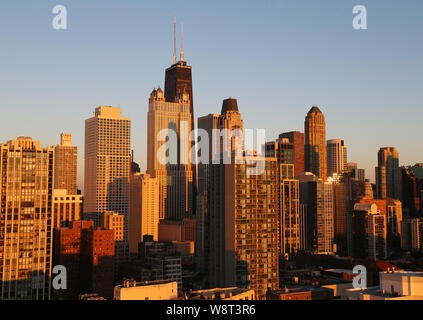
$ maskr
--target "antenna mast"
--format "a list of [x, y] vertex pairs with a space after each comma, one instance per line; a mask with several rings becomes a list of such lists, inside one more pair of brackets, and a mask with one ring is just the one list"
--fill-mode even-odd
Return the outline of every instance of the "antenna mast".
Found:
[[184, 56], [183, 47], [183, 23], [181, 23], [181, 47], [180, 60], [183, 61], [184, 61], [184, 59], [183, 54]]
[[173, 64], [177, 63], [176, 62], [176, 15], [174, 18], [174, 47], [173, 60]]

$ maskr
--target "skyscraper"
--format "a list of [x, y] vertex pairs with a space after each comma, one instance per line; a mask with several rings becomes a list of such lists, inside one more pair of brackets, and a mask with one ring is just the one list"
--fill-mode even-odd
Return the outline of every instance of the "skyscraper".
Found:
[[294, 165], [295, 162], [294, 157], [294, 144], [290, 142], [288, 138], [279, 138], [278, 140], [265, 143], [265, 153], [266, 157], [272, 157], [276, 158], [279, 164], [289, 164]]
[[347, 148], [345, 145], [344, 140], [339, 139], [327, 140], [327, 168], [328, 176], [332, 176], [334, 174], [340, 174], [346, 170], [347, 158]]
[[52, 250], [52, 232], [53, 228], [52, 205], [54, 170], [54, 148], [41, 146], [39, 142], [25, 137], [20, 137], [0, 146], [0, 268], [0, 300], [44, 300], [50, 298], [51, 290]]
[[280, 253], [284, 255], [289, 255], [297, 253], [301, 249], [300, 226], [299, 197], [299, 181], [294, 178], [294, 165], [290, 164], [280, 164], [279, 171], [280, 191], [279, 214], [279, 219], [278, 217], [279, 224], [278, 228]]
[[[198, 129], [206, 131], [208, 139], [208, 146], [201, 146], [209, 149], [200, 151], [198, 170], [197, 215], [196, 213], [197, 227], [197, 233], [196, 250], [198, 269], [204, 275], [208, 274], [208, 266], [210, 237], [209, 230], [210, 217], [208, 212], [210, 201], [210, 165], [213, 163], [223, 163], [222, 155], [227, 156], [232, 156], [232, 152], [243, 146], [243, 121], [238, 108], [237, 100], [233, 98], [223, 100], [220, 114], [211, 114], [198, 118]], [[204, 151], [209, 156], [204, 160]]]
[[154, 241], [158, 241], [159, 209], [159, 182], [157, 178], [153, 178], [148, 174], [143, 174], [137, 173], [131, 175], [131, 191], [130, 195], [131, 199], [130, 206], [130, 230], [129, 234], [130, 238], [130, 249], [132, 253], [138, 253], [138, 243], [143, 240], [144, 235], [151, 235]]
[[[185, 93], [188, 94], [189, 108], [189, 112], [191, 116], [188, 136], [195, 127], [194, 122], [194, 101], [193, 96], [192, 73], [192, 69], [184, 59], [183, 42], [184, 42], [183, 33], [183, 26], [181, 23], [181, 39], [180, 58], [177, 62], [176, 43], [176, 20], [175, 18], [174, 27], [174, 51], [172, 65], [166, 69], [165, 76], [165, 86], [164, 91], [165, 101], [177, 103], [180, 99], [181, 95]], [[192, 187], [190, 187], [192, 195], [188, 201], [190, 201], [189, 205], [191, 208], [190, 215], [195, 213], [196, 207], [197, 177], [196, 178], [197, 170], [193, 161], [191, 161], [190, 166], [191, 166], [190, 173], [192, 176]], [[190, 148], [195, 145], [195, 141], [190, 141]], [[193, 154], [194, 158], [197, 155]]]
[[420, 180], [419, 180], [411, 169], [407, 167], [401, 167], [402, 187], [402, 198], [401, 198], [403, 205], [404, 215], [410, 218], [415, 218], [420, 216], [421, 206], [420, 198], [421, 186]]
[[299, 181], [294, 179], [295, 170], [294, 161], [294, 144], [287, 138], [279, 138], [278, 140], [265, 143], [265, 156], [268, 158], [275, 158], [278, 164], [279, 188], [280, 186], [279, 199], [278, 226], [278, 235], [279, 253], [283, 256], [288, 258], [292, 254], [297, 252], [300, 248], [301, 243], [300, 238], [300, 234], [299, 195]]
[[181, 220], [193, 214], [194, 181], [193, 168], [190, 157], [191, 145], [190, 136], [191, 130], [192, 116], [190, 112], [190, 106], [189, 95], [186, 93], [180, 93], [177, 102], [166, 102], [163, 92], [160, 87], [156, 90], [152, 90], [149, 101], [148, 121], [147, 144], [147, 172], [150, 176], [159, 180], [160, 189], [159, 192], [159, 219]]
[[128, 236], [129, 190], [129, 180], [131, 160], [130, 145], [131, 119], [121, 117], [121, 113], [120, 108], [106, 106], [102, 106], [95, 109], [94, 117], [90, 118], [85, 121], [85, 169], [84, 184], [85, 190], [84, 213], [94, 213], [100, 215], [107, 211], [112, 211], [125, 215], [125, 239], [127, 242]]
[[328, 182], [324, 182], [312, 173], [306, 172], [297, 177], [300, 183], [300, 205], [305, 206], [303, 207], [306, 223], [306, 247], [305, 249], [319, 254], [326, 253], [332, 253], [334, 250], [334, 229], [333, 190], [332, 183]]
[[327, 163], [326, 140], [326, 132], [325, 117], [317, 106], [313, 106], [308, 113], [305, 119], [305, 171], [313, 173], [319, 178], [326, 182], [327, 174]]
[[[278, 216], [278, 171], [276, 159], [268, 158], [259, 158], [246, 154], [240, 158], [233, 156], [231, 164], [210, 164], [210, 181], [209, 238], [210, 244], [209, 271], [210, 287], [247, 287], [255, 290], [257, 299], [265, 299], [268, 288], [277, 289], [279, 285], [278, 262], [277, 222]], [[264, 171], [260, 174], [249, 174], [250, 161], [258, 161], [263, 161]]]
[[376, 195], [378, 199], [384, 199], [388, 198], [401, 199], [401, 177], [399, 165], [399, 154], [395, 147], [385, 147], [379, 149], [378, 156], [378, 165], [375, 170], [376, 174]]
[[294, 148], [294, 155], [295, 175], [293, 176], [297, 176], [300, 174], [305, 171], [304, 162], [304, 143], [305, 145], [304, 138], [304, 133], [297, 131], [294, 131], [290, 132], [286, 132], [279, 135], [279, 138], [288, 138], [291, 143], [293, 144]]
[[61, 140], [60, 144], [55, 147], [55, 166], [54, 189], [65, 189], [68, 195], [77, 195], [77, 147], [72, 145], [72, 134], [61, 133]]
[[356, 203], [353, 211], [349, 216], [349, 221], [348, 250], [350, 255], [356, 258], [368, 258], [373, 260], [378, 259], [386, 259], [387, 255], [387, 236], [386, 217], [379, 212], [377, 204], [372, 204]]

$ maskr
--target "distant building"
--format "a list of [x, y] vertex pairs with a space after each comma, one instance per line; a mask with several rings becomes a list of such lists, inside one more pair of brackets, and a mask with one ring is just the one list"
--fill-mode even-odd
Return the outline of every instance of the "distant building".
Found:
[[192, 219], [184, 219], [181, 221], [165, 220], [161, 220], [158, 226], [159, 241], [191, 241], [196, 242], [196, 220]]
[[124, 280], [122, 285], [114, 286], [114, 300], [174, 300], [178, 298], [178, 286], [177, 282], [173, 281], [160, 280], [156, 281], [140, 282], [136, 282], [133, 280]]
[[265, 153], [266, 157], [271, 157], [276, 158], [279, 164], [289, 164], [294, 165], [295, 162], [294, 157], [294, 144], [290, 142], [288, 138], [279, 138], [278, 140], [265, 143]]
[[130, 251], [134, 253], [138, 252], [138, 243], [142, 240], [144, 235], [152, 235], [155, 242], [158, 241], [159, 209], [159, 182], [157, 178], [153, 178], [148, 174], [135, 173], [131, 175], [130, 184], [131, 188], [130, 199], [130, 221], [129, 228]]
[[313, 174], [309, 172], [306, 172], [296, 177], [300, 183], [300, 203], [303, 207], [306, 223], [306, 245], [305, 249], [318, 254], [330, 254], [334, 252], [334, 215], [333, 188], [331, 182], [324, 182], [318, 178]]
[[130, 141], [131, 119], [122, 117], [120, 108], [105, 106], [96, 107], [93, 117], [85, 121], [85, 165], [84, 188], [84, 213], [96, 214], [100, 215], [107, 211], [112, 211], [125, 215], [125, 240], [128, 240], [129, 208], [129, 180], [131, 159], [130, 148]]
[[388, 198], [401, 199], [401, 175], [399, 165], [399, 154], [395, 147], [386, 147], [380, 149], [378, 153], [378, 165], [375, 170], [376, 176], [376, 190], [377, 188], [376, 197], [379, 199], [384, 199]]
[[332, 176], [334, 173], [341, 174], [346, 170], [347, 160], [347, 148], [345, 144], [344, 140], [339, 139], [327, 140], [327, 172], [328, 176]]
[[402, 204], [400, 200], [389, 198], [387, 200], [387, 226], [388, 240], [390, 240], [390, 247], [392, 247], [396, 238], [399, 241], [401, 234], [401, 223], [403, 219], [403, 215]]
[[291, 255], [297, 253], [301, 248], [300, 226], [299, 191], [299, 181], [294, 178], [294, 165], [286, 164], [280, 164], [280, 196], [278, 224], [279, 243], [280, 253], [283, 255]]
[[401, 249], [409, 251], [421, 251], [423, 248], [423, 222], [421, 218], [410, 218], [402, 220], [401, 225]]
[[364, 181], [365, 179], [365, 170], [363, 169], [359, 169], [357, 163], [352, 162], [348, 162], [345, 166], [345, 170], [352, 173], [352, 177], [359, 181]]
[[421, 192], [422, 186], [421, 181], [423, 180], [418, 179], [413, 170], [407, 167], [401, 167], [402, 189], [402, 195], [401, 199], [403, 203], [404, 215], [410, 218], [416, 218], [421, 216]]
[[308, 113], [305, 119], [305, 171], [311, 172], [324, 181], [326, 181], [327, 175], [327, 161], [326, 138], [326, 131], [325, 118], [323, 114], [317, 106], [313, 106]]
[[69, 195], [66, 189], [54, 189], [53, 192], [53, 207], [54, 227], [59, 228], [63, 226], [63, 223], [68, 222], [81, 220], [82, 216], [82, 196], [74, 194]]
[[356, 258], [367, 258], [373, 260], [387, 258], [387, 227], [386, 216], [379, 211], [377, 204], [371, 204], [359, 203], [354, 205], [354, 211], [349, 216], [348, 245], [348, 254]]
[[286, 132], [279, 135], [279, 138], [285, 138], [289, 139], [289, 142], [293, 144], [294, 148], [294, 159], [295, 171], [294, 176], [298, 176], [300, 174], [305, 171], [304, 162], [304, 133], [297, 131], [294, 131], [290, 132]]
[[72, 134], [61, 133], [61, 140], [60, 144], [55, 147], [55, 154], [54, 177], [54, 189], [65, 189], [69, 195], [77, 195], [77, 147], [72, 145]]

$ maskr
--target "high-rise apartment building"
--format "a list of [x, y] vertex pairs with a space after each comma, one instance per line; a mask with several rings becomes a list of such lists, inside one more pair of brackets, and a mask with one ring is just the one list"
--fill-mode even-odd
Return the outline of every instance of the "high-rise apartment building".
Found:
[[294, 161], [294, 144], [290, 142], [288, 138], [281, 138], [272, 142], [267, 142], [264, 147], [265, 151], [265, 156], [269, 158], [274, 158], [278, 161], [279, 177], [279, 184], [280, 188], [279, 197], [278, 232], [279, 253], [286, 258], [300, 250], [300, 229], [299, 224], [300, 220], [299, 211], [299, 181], [294, 179], [295, 170]]
[[331, 182], [324, 182], [312, 173], [306, 172], [297, 177], [300, 183], [300, 203], [303, 207], [306, 223], [306, 250], [320, 254], [334, 253], [334, 229], [333, 188]]
[[353, 178], [359, 181], [365, 181], [365, 170], [363, 169], [359, 169], [357, 163], [352, 162], [348, 162], [345, 166], [345, 171], [346, 171], [351, 173]]
[[396, 199], [388, 198], [387, 201], [387, 219], [388, 235], [390, 234], [393, 236], [397, 236], [399, 237], [401, 233], [401, 222], [403, 219], [402, 202]]
[[384, 199], [388, 198], [401, 199], [401, 175], [399, 165], [399, 154], [395, 147], [386, 147], [380, 149], [378, 153], [378, 165], [375, 170], [376, 176], [376, 195], [378, 199]]
[[61, 140], [60, 144], [55, 147], [55, 166], [54, 189], [65, 189], [69, 195], [77, 195], [77, 147], [72, 145], [72, 134], [62, 133], [61, 136]]
[[[277, 237], [278, 215], [278, 195], [279, 189], [278, 182], [278, 165], [276, 159], [256, 157], [245, 153], [240, 158], [233, 156], [231, 164], [210, 164], [210, 172], [209, 231], [209, 277], [210, 287], [247, 287], [254, 290], [258, 299], [265, 299], [268, 288], [278, 288], [279, 283], [278, 268], [278, 241]], [[264, 170], [261, 172], [250, 170], [255, 162]]]
[[294, 148], [294, 155], [295, 175], [293, 176], [297, 176], [300, 174], [305, 171], [304, 160], [304, 143], [305, 145], [304, 138], [304, 133], [297, 131], [293, 131], [291, 132], [286, 132], [279, 135], [279, 138], [286, 138], [293, 144]]
[[421, 192], [421, 182], [410, 168], [406, 167], [401, 167], [402, 189], [402, 198], [401, 198], [403, 205], [404, 215], [410, 218], [415, 218], [420, 216], [421, 210], [420, 194]]
[[410, 218], [408, 219], [404, 219], [401, 223], [401, 247], [403, 250], [420, 251], [423, 249], [423, 222], [421, 218]]
[[77, 195], [75, 194], [69, 195], [66, 189], [54, 189], [53, 192], [53, 214], [54, 228], [59, 228], [63, 226], [62, 224], [66, 222], [77, 221], [82, 219], [82, 195]]
[[334, 174], [342, 174], [346, 170], [347, 158], [347, 148], [345, 144], [344, 140], [339, 139], [327, 140], [327, 170], [328, 176], [332, 176]]
[[371, 259], [387, 259], [387, 231], [386, 216], [380, 213], [376, 204], [358, 203], [354, 205], [354, 209], [350, 215], [349, 213], [349, 225], [350, 225], [348, 237], [348, 250], [350, 255], [356, 258]]
[[[211, 114], [198, 118], [198, 128], [207, 133], [208, 142], [208, 146], [202, 145], [199, 152], [197, 200], [197, 207], [196, 220], [197, 224], [196, 237], [196, 250], [198, 270], [207, 278], [209, 265], [208, 261], [209, 257], [209, 249], [210, 240], [209, 227], [210, 217], [208, 213], [210, 200], [210, 165], [213, 163], [217, 164], [221, 163], [225, 163], [224, 158], [230, 159], [234, 151], [242, 149], [243, 145], [243, 121], [238, 107], [237, 100], [233, 98], [223, 100], [220, 114]], [[208, 148], [204, 151], [202, 148]]]
[[85, 190], [84, 205], [84, 213], [101, 215], [107, 211], [112, 211], [125, 215], [125, 239], [128, 240], [129, 206], [129, 180], [131, 161], [130, 147], [131, 119], [122, 117], [120, 108], [106, 106], [102, 106], [95, 109], [94, 117], [90, 118], [85, 121], [85, 169], [84, 186]]
[[308, 113], [305, 119], [305, 171], [313, 173], [319, 178], [326, 182], [327, 174], [327, 163], [326, 140], [326, 131], [325, 118], [323, 114], [317, 106], [313, 106]]
[[52, 247], [52, 236], [53, 225], [52, 204], [54, 172], [54, 148], [41, 146], [39, 142], [26, 137], [19, 138], [0, 145], [0, 300], [40, 300], [49, 299], [51, 295]]
[[152, 235], [154, 241], [158, 241], [159, 209], [159, 182], [157, 178], [153, 178], [148, 174], [142, 174], [139, 173], [131, 175], [130, 185], [131, 183], [130, 220], [130, 228], [129, 233], [130, 247], [130, 251], [134, 253], [138, 252], [138, 243], [143, 240], [144, 235]]
[[192, 117], [190, 110], [191, 104], [188, 93], [180, 93], [176, 101], [169, 102], [165, 100], [164, 94], [160, 87], [156, 90], [152, 90], [149, 101], [147, 143], [147, 173], [152, 177], [158, 179], [160, 187], [159, 194], [159, 219], [168, 219], [181, 220], [186, 217], [190, 217], [193, 213], [194, 199], [194, 177], [190, 154], [192, 142], [190, 140]]
[[352, 203], [351, 198], [351, 188], [352, 183], [351, 178], [348, 174], [344, 174], [340, 179], [332, 183], [333, 187], [334, 230], [334, 241], [338, 253], [346, 253], [347, 249], [347, 215], [349, 211], [350, 213]]
[[280, 252], [282, 255], [289, 256], [296, 253], [301, 249], [300, 226], [299, 197], [299, 181], [294, 178], [294, 165], [290, 164], [280, 164], [279, 170], [280, 184], [280, 190], [278, 226], [279, 244]]
[[279, 138], [278, 140], [265, 143], [265, 153], [266, 157], [272, 157], [276, 158], [279, 164], [289, 164], [294, 165], [295, 162], [294, 157], [294, 144], [290, 142], [288, 138]]

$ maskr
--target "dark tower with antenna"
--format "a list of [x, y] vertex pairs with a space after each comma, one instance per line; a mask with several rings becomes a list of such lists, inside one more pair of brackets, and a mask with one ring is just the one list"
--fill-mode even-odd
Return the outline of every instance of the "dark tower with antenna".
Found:
[[194, 117], [192, 79], [192, 75], [191, 66], [188, 66], [186, 61], [184, 61], [183, 52], [183, 30], [182, 28], [181, 44], [181, 48], [180, 59], [181, 60], [177, 61], [176, 52], [176, 22], [174, 22], [174, 44], [173, 65], [166, 69], [165, 78], [165, 85], [164, 92], [165, 100], [169, 102], [175, 102], [180, 93], [184, 92], [188, 94], [190, 99], [190, 110], [192, 117], [192, 121], [191, 126], [194, 130]]

